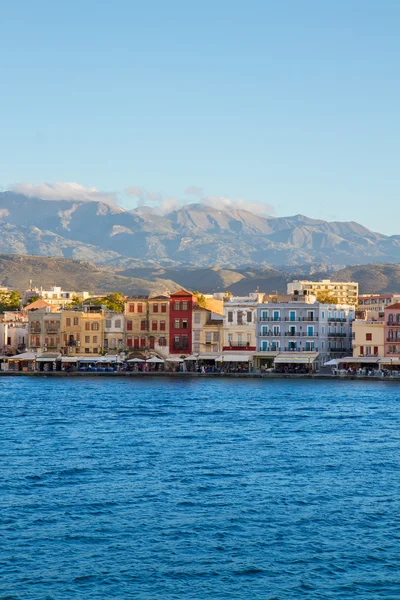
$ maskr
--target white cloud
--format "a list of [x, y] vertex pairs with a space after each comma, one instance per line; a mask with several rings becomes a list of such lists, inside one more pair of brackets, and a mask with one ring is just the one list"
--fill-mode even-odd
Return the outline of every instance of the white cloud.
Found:
[[[231, 198], [223, 196], [210, 196], [205, 194], [203, 189], [197, 186], [190, 186], [186, 188], [184, 193], [185, 197], [181, 199], [166, 197], [160, 192], [150, 192], [144, 188], [135, 186], [126, 189], [125, 192], [129, 195], [137, 198], [137, 206], [149, 206], [163, 214], [175, 210], [194, 202], [200, 203], [211, 207], [215, 209], [229, 209], [244, 210], [264, 216], [268, 216], [275, 213], [274, 209], [271, 205], [256, 202], [248, 201], [242, 198]], [[188, 196], [194, 196], [195, 198], [188, 198]]]
[[73, 182], [57, 182], [53, 183], [43, 183], [36, 185], [29, 183], [14, 184], [10, 186], [10, 190], [16, 193], [31, 197], [39, 198], [45, 200], [64, 200], [87, 201], [94, 201], [105, 202], [111, 204], [117, 204], [117, 198], [115, 193], [101, 191], [95, 187], [86, 187], [80, 184]]

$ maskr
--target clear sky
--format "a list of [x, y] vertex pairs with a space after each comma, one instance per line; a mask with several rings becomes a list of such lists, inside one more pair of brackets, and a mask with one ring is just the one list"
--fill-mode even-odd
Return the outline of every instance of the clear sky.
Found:
[[137, 198], [123, 190], [141, 187], [153, 202], [158, 198], [196, 199], [184, 192], [191, 187], [203, 188], [204, 195], [229, 197], [241, 205], [270, 204], [277, 216], [301, 213], [317, 218], [358, 221], [382, 233], [400, 234], [399, 169], [400, 147], [400, 1], [338, 0], [326, 3], [319, 0], [147, 0], [45, 0], [3, 0], [1, 7], [0, 63], [0, 186], [4, 189], [23, 184], [57, 183], [61, 194], [65, 181], [117, 195], [123, 206], [134, 206]]

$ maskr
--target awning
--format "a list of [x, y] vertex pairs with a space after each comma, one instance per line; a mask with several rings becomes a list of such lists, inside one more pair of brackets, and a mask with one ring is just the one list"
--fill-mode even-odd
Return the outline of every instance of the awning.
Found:
[[211, 353], [207, 354], [191, 355], [183, 359], [186, 361], [208, 360], [215, 360], [219, 357], [218, 353]]
[[84, 357], [77, 357], [78, 362], [87, 363], [97, 363], [103, 357], [90, 357], [92, 358]]
[[41, 356], [36, 359], [37, 362], [52, 362], [56, 361], [59, 357], [60, 356], [52, 356], [54, 357], [47, 356], [45, 357]]
[[122, 362], [119, 357], [120, 356], [114, 355], [107, 355], [102, 357], [96, 362], [105, 363], [120, 363]]
[[383, 364], [387, 364], [400, 365], [400, 358], [398, 357], [392, 357], [394, 358], [387, 357], [383, 357], [377, 361], [379, 362], [377, 363]]
[[251, 355], [246, 355], [237, 353], [239, 354], [235, 355], [224, 355], [226, 354], [221, 355], [216, 358], [216, 362], [249, 362]]
[[362, 364], [378, 364], [380, 358], [372, 356], [362, 357], [357, 357], [347, 356], [349, 357], [338, 358], [337, 360], [339, 364], [343, 363]]
[[336, 359], [332, 359], [327, 362], [323, 364], [325, 365], [323, 366], [337, 366], [338, 364], [338, 360]]
[[149, 359], [145, 362], [154, 364], [156, 363], [159, 364], [166, 362], [164, 360], [157, 357], [153, 357]]
[[169, 357], [165, 359], [167, 360], [165, 361], [172, 362], [183, 362], [183, 359], [178, 357]]
[[141, 363], [146, 362], [142, 359], [138, 358], [132, 358], [127, 361], [127, 363]]
[[62, 363], [77, 363], [77, 360], [79, 360], [75, 357], [62, 357], [61, 360]]
[[30, 352], [26, 352], [18, 355], [16, 355], [9, 357], [9, 360], [18, 360], [27, 361], [34, 360], [36, 359], [36, 355], [34, 353]]
[[271, 352], [265, 351], [261, 351], [253, 354], [253, 357], [262, 358], [272, 358], [276, 357], [279, 353], [278, 351], [269, 351]]
[[284, 352], [286, 353], [281, 353], [277, 356], [274, 361], [275, 364], [312, 364], [316, 360], [320, 353], [311, 353], [303, 352], [299, 353], [293, 352]]

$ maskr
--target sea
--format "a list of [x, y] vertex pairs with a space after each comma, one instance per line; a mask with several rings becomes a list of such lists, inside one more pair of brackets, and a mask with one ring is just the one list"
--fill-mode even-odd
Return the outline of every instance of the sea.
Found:
[[178, 600], [400, 599], [400, 386], [391, 382], [192, 378], [10, 378], [0, 378], [0, 600], [83, 600], [96, 599]]

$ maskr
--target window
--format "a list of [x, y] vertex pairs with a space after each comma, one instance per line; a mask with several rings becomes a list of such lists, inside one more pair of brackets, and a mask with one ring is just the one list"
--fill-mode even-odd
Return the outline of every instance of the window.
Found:
[[140, 329], [141, 331], [145, 331], [146, 329], [146, 320], [141, 320], [141, 324]]
[[237, 321], [238, 325], [243, 325], [243, 313], [242, 311], [238, 311], [237, 316]]
[[374, 347], [374, 355], [378, 355], [378, 347]]
[[200, 340], [200, 330], [194, 330], [193, 333], [193, 337], [194, 341], [199, 342]]
[[174, 329], [179, 329], [180, 327], [180, 321], [179, 319], [175, 319], [174, 322]]
[[364, 346], [360, 346], [360, 354], [363, 355], [364, 353]]
[[179, 311], [180, 309], [180, 303], [179, 301], [175, 301], [174, 304], [174, 309], [175, 311]]
[[90, 336], [85, 336], [85, 342], [86, 344], [90, 343]]
[[127, 329], [128, 331], [132, 331], [132, 321], [127, 321]]
[[242, 346], [242, 334], [238, 334], [238, 346]]
[[98, 336], [93, 336], [93, 344], [97, 344], [98, 342]]
[[154, 304], [153, 305], [153, 313], [158, 313], [159, 311], [159, 309], [158, 311], [159, 307], [158, 303]]
[[157, 326], [157, 322], [158, 321], [154, 320], [152, 322], [152, 331], [157, 331], [158, 327]]
[[166, 338], [164, 337], [160, 337], [159, 340], [159, 345], [163, 347], [167, 346], [166, 345]]
[[201, 316], [200, 312], [194, 312], [194, 324], [200, 324], [201, 322]]
[[251, 334], [247, 334], [247, 344], [250, 345], [251, 343]]
[[188, 327], [188, 323], [187, 319], [183, 319], [182, 322], [182, 329], [187, 329]]
[[232, 334], [228, 334], [228, 343], [231, 345], [233, 341], [233, 336]]
[[324, 318], [325, 320], [325, 311], [322, 311], [322, 316], [321, 314], [323, 320]]
[[71, 326], [71, 318], [67, 318], [66, 321], [66, 326], [69, 327]]
[[85, 329], [86, 331], [90, 330], [90, 324], [91, 323], [87, 322], [85, 324]]
[[73, 325], [76, 326], [78, 326], [79, 322], [79, 321], [78, 317], [74, 317], [73, 321]]
[[183, 337], [182, 335], [181, 341], [182, 349], [187, 349], [188, 343], [188, 339], [186, 335], [184, 335]]
[[167, 305], [168, 304], [165, 303], [161, 304], [161, 311], [162, 313], [166, 313], [167, 311]]
[[166, 322], [167, 321], [163, 320], [161, 321], [160, 322], [160, 331], [165, 331], [166, 329]]
[[184, 311], [188, 310], [188, 303], [187, 301], [183, 301], [182, 304], [182, 310]]
[[206, 334], [206, 344], [211, 344], [211, 338], [212, 332], [207, 331]]
[[139, 348], [139, 337], [135, 337], [134, 340], [134, 348]]
[[140, 345], [141, 347], [145, 347], [146, 345], [146, 339], [145, 337], [141, 337], [140, 340]]
[[88, 354], [90, 353], [90, 349], [89, 348], [85, 348], [85, 353]]
[[105, 322], [105, 327], [108, 329], [110, 329], [112, 325], [112, 321], [109, 319], [108, 318]]
[[366, 341], [372, 341], [372, 333], [366, 333]]
[[253, 312], [249, 311], [247, 313], [247, 322], [250, 323], [252, 322], [252, 313]]
[[193, 351], [196, 355], [197, 354], [200, 352], [200, 344], [198, 343], [194, 343], [193, 346]]
[[99, 326], [98, 322], [93, 322], [92, 325], [92, 329], [93, 331], [97, 331], [99, 330]]
[[129, 311], [130, 313], [134, 313], [135, 311], [135, 305], [132, 303], [130, 303], [129, 306]]
[[119, 319], [115, 321], [115, 328], [120, 329], [121, 327], [121, 320]]
[[214, 331], [213, 334], [213, 341], [215, 342], [219, 341], [219, 333], [218, 331]]
[[233, 313], [234, 312], [230, 311], [228, 313], [228, 322], [232, 323], [233, 321]]

